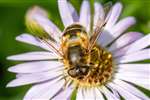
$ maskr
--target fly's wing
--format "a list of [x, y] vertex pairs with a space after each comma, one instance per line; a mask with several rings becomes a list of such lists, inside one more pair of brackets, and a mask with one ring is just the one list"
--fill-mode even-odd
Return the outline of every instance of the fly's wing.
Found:
[[[94, 30], [93, 34], [90, 39], [90, 43], [88, 47], [88, 51], [92, 51], [91, 50], [95, 44], [98, 38], [102, 32], [104, 28], [104, 27], [108, 20], [111, 14], [111, 9], [110, 8], [112, 4], [113, 3], [109, 2], [108, 3], [104, 5], [104, 11], [106, 15], [102, 18], [99, 17], [98, 22], [97, 20], [96, 28]], [[108, 12], [109, 9], [109, 14]]]
[[88, 49], [90, 51], [92, 49], [96, 42], [103, 29], [103, 28], [105, 25], [105, 21], [104, 20], [99, 18], [98, 22], [97, 23], [96, 27], [93, 34], [90, 39], [90, 43]]
[[[59, 57], [63, 57], [62, 51], [61, 53], [59, 50], [60, 49], [57, 49], [56, 45], [53, 41], [45, 39], [46, 38], [40, 38], [40, 41], [44, 43], [48, 46], [53, 50], [53, 54], [54, 52], [55, 54], [61, 56]], [[37, 38], [38, 38], [38, 37], [37, 36]]]
[[111, 14], [111, 12], [112, 2], [109, 2], [103, 5], [105, 6], [103, 7], [105, 14], [104, 18], [106, 19], [104, 19], [106, 23], [107, 22]]

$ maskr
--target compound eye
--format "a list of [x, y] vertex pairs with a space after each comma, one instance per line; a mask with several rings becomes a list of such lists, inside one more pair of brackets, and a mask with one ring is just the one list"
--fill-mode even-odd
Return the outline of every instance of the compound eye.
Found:
[[72, 68], [68, 70], [68, 74], [72, 77], [77, 77], [77, 76], [79, 73], [79, 69], [73, 68]]
[[81, 67], [80, 68], [80, 73], [82, 73], [82, 75], [87, 75], [89, 70], [89, 67], [87, 66], [83, 66]]

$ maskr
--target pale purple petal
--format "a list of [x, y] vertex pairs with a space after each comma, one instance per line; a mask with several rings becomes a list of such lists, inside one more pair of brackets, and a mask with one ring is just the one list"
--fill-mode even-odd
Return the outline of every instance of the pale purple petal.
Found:
[[72, 85], [69, 86], [65, 88], [65, 86], [60, 93], [55, 97], [51, 100], [70, 100], [71, 95], [74, 89]]
[[125, 18], [121, 20], [109, 30], [106, 30], [105, 28], [104, 32], [103, 32], [98, 40], [99, 44], [100, 42], [102, 46], [107, 46], [109, 44], [119, 36], [131, 26], [134, 24], [135, 24], [136, 21], [135, 20], [133, 17], [128, 17], [126, 18]]
[[129, 48], [131, 44], [128, 45], [122, 48], [115, 51], [113, 51], [113, 57], [115, 58], [120, 57], [126, 55], [126, 53]]
[[79, 21], [79, 17], [76, 10], [70, 2], [68, 2], [69, 9], [72, 15], [74, 22], [78, 22]]
[[61, 29], [57, 29], [59, 28], [54, 24], [52, 23], [54, 22], [52, 22], [47, 18], [43, 16], [39, 16], [41, 15], [37, 16], [39, 15], [35, 16], [34, 17], [34, 18], [41, 27], [53, 38], [59, 43], [60, 42], [60, 38], [62, 34], [63, 33], [59, 30]]
[[[118, 74], [115, 74], [114, 78], [115, 76], [115, 79], [120, 79], [125, 81], [130, 82], [134, 84], [138, 85], [142, 87], [150, 90], [150, 77], [146, 76], [148, 77], [143, 77], [139, 75], [135, 76], [135, 73], [134, 76], [130, 73], [131, 74], [127, 76], [127, 75], [119, 73], [120, 74], [116, 73]], [[144, 74], [146, 73], [141, 73]]]
[[104, 100], [104, 98], [100, 90], [101, 89], [96, 88], [98, 87], [88, 88], [84, 88], [80, 87], [77, 92], [77, 100], [89, 100], [87, 99], [92, 100]]
[[106, 83], [106, 85], [112, 92], [115, 96], [116, 97], [119, 99], [120, 99], [120, 96], [118, 92], [108, 85]]
[[110, 51], [114, 51], [128, 45], [132, 43], [143, 36], [143, 34], [138, 32], [129, 32], [127, 33], [126, 33], [117, 39], [108, 49]]
[[85, 100], [85, 96], [87, 95], [84, 94], [84, 90], [81, 86], [79, 89], [78, 87], [77, 93], [76, 100]]
[[140, 98], [143, 100], [149, 100], [149, 99], [144, 93], [140, 91], [132, 85], [131, 85], [128, 83], [121, 80], [115, 79], [117, 80], [112, 81], [115, 83], [120, 86], [127, 91]]
[[46, 32], [53, 38], [57, 41], [59, 42], [60, 41], [59, 37], [61, 36], [61, 32], [55, 24], [49, 20], [47, 12], [43, 9], [39, 7], [36, 6], [34, 7], [28, 11], [28, 13], [27, 18], [28, 16], [30, 21], [30, 19], [37, 22], [34, 23], [38, 23], [36, 24], [40, 25], [40, 27], [44, 29], [45, 33]]
[[122, 4], [120, 3], [116, 3], [112, 8], [108, 14], [110, 14], [110, 16], [107, 23], [105, 28], [108, 29], [109, 29], [115, 24], [119, 17], [121, 13], [122, 9]]
[[121, 65], [117, 65], [119, 72], [123, 72], [121, 73], [126, 72], [138, 72], [144, 74], [142, 73], [146, 73], [144, 75], [149, 73], [150, 75], [150, 64], [119, 64]]
[[145, 49], [140, 51], [139, 51], [129, 54], [127, 54], [123, 56], [117, 58], [114, 60], [118, 63], [125, 63], [139, 61], [149, 59], [150, 59], [150, 49]]
[[62, 68], [60, 71], [60, 68], [58, 68], [45, 72], [31, 74], [27, 74], [20, 76], [22, 77], [18, 77], [18, 78], [13, 80], [7, 84], [7, 87], [13, 87], [25, 85], [30, 84], [38, 83], [50, 80], [60, 76], [61, 74], [62, 76]]
[[135, 70], [136, 71], [123, 71], [118, 69], [117, 73], [114, 75], [117, 77], [125, 77], [136, 78], [140, 78], [147, 79], [147, 81], [150, 77], [150, 73], [146, 72], [148, 73], [144, 72], [139, 72]]
[[56, 61], [37, 61], [35, 62], [28, 62], [20, 64], [18, 64], [9, 68], [8, 67], [8, 71], [18, 73], [36, 73], [50, 70], [60, 67], [64, 66], [63, 65], [63, 63]]
[[24, 61], [28, 61], [39, 60], [47, 60], [56, 59], [60, 58], [56, 55], [53, 54], [55, 53], [41, 51], [37, 51], [35, 52], [31, 52], [20, 54], [7, 57], [8, 60]]
[[112, 27], [112, 33], [116, 34], [113, 36], [118, 36], [125, 31], [134, 24], [136, 23], [136, 21], [134, 17], [127, 17], [125, 18], [124, 18], [117, 23], [117, 24]]
[[100, 19], [104, 19], [104, 15], [105, 15], [103, 8], [103, 7], [100, 3], [96, 2], [94, 4], [94, 24], [93, 28], [94, 30], [96, 26], [99, 19], [100, 17]]
[[91, 24], [90, 19], [91, 16], [90, 11], [90, 5], [88, 0], [83, 0], [81, 7], [80, 13], [80, 17], [79, 21], [81, 25], [83, 25], [86, 29], [88, 33], [90, 30], [90, 22]]
[[150, 45], [150, 34], [147, 35], [140, 39], [136, 41], [132, 44], [131, 45], [127, 51], [126, 53], [130, 53], [138, 51], [147, 47]]
[[57, 79], [47, 82], [34, 85], [27, 93], [24, 98], [24, 100], [48, 100], [52, 99], [55, 95], [57, 95], [59, 91], [63, 88], [65, 81], [64, 80], [60, 80]]
[[95, 96], [96, 94], [95, 100], [105, 100], [101, 92], [98, 88], [95, 88]]
[[61, 18], [64, 25], [66, 27], [72, 24], [73, 24], [74, 20], [73, 22], [73, 17], [72, 16], [68, 5], [67, 0], [58, 0], [58, 5]]
[[24, 33], [24, 34], [17, 36], [16, 39], [18, 41], [27, 43], [33, 45], [40, 47], [49, 51], [52, 51], [52, 49], [51, 49], [45, 44], [40, 41], [40, 40], [29, 34]]
[[18, 73], [20, 74], [16, 74], [16, 78], [22, 77], [23, 75], [27, 75], [27, 72], [26, 74], [24, 73]]
[[109, 86], [113, 88], [118, 91], [121, 96], [126, 100], [141, 100], [141, 99], [137, 97], [134, 95], [133, 95], [129, 92], [125, 90], [121, 87], [116, 84], [112, 83], [109, 83]]
[[[150, 36], [150, 35], [147, 35], [145, 36], [140, 39], [139, 39], [131, 44], [128, 45], [120, 49], [115, 51], [114, 53], [113, 51], [113, 56], [115, 57], [119, 57], [124, 55], [132, 53], [132, 52], [135, 53], [135, 52], [145, 48], [149, 46], [150, 44], [149, 45], [150, 41], [149, 43], [150, 38], [149, 40]], [[147, 41], [149, 42], [144, 42]]]
[[105, 95], [108, 100], [119, 100], [115, 95], [110, 92], [111, 91], [106, 88], [108, 87], [102, 86], [98, 89], [102, 90], [100, 91]]
[[84, 90], [85, 96], [85, 98], [83, 99], [88, 100], [89, 99], [90, 100], [94, 100], [96, 97], [95, 93], [93, 92], [95, 92], [94, 89], [95, 88], [88, 88]]

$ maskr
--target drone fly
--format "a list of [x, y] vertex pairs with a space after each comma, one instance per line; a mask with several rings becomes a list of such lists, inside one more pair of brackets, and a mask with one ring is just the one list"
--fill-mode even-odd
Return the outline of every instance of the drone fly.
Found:
[[[84, 80], [83, 79], [90, 81], [94, 76], [95, 81], [100, 80], [99, 74], [104, 74], [102, 73], [101, 73], [102, 67], [101, 69], [102, 64], [105, 65], [110, 66], [109, 62], [108, 62], [111, 57], [108, 52], [105, 52], [101, 47], [96, 44], [96, 42], [98, 38], [102, 32], [106, 23], [109, 18], [109, 16], [106, 17], [100, 18], [99, 18], [96, 25], [95, 29], [90, 33], [92, 34], [89, 38], [89, 36], [84, 26], [83, 26], [79, 23], [75, 23], [69, 26], [64, 29], [63, 34], [61, 38], [60, 48], [55, 47], [54, 42], [55, 41], [51, 41], [44, 35], [46, 37], [41, 36], [41, 33], [39, 34], [40, 36], [41, 37], [39, 37], [41, 41], [46, 43], [49, 47], [53, 49], [54, 53], [60, 55], [63, 60], [64, 65], [67, 73], [70, 77], [80, 80]], [[38, 27], [41, 26], [36, 23], [34, 21], [30, 28], [32, 29], [33, 25], [34, 27]], [[36, 10], [29, 13], [30, 15], [37, 11], [38, 10]], [[30, 19], [33, 17], [28, 16], [26, 17], [30, 17], [26, 19]], [[39, 31], [41, 32], [43, 32], [43, 30]], [[37, 29], [39, 30], [39, 28], [35, 28]], [[27, 21], [28, 22], [32, 20]], [[91, 78], [86, 78], [89, 77]]]
[[[100, 47], [96, 45], [96, 41], [101, 33], [102, 33], [104, 27], [107, 22], [109, 16], [105, 17], [104, 18], [104, 19], [99, 18], [98, 22], [97, 20], [96, 28], [93, 30], [92, 35], [93, 36], [89, 37], [87, 32], [85, 28], [85, 27], [78, 23], [75, 23], [65, 28], [65, 30], [64, 30], [61, 42], [61, 50], [63, 54], [64, 63], [66, 67], [68, 75], [74, 78], [78, 79], [82, 79], [89, 76], [90, 74], [90, 76], [96, 72], [96, 70], [98, 70], [100, 63], [101, 58], [99, 57], [103, 54], [101, 54], [103, 51]], [[94, 67], [96, 69], [93, 71]], [[105, 8], [107, 9], [106, 6]], [[109, 13], [108, 15], [110, 15]]]

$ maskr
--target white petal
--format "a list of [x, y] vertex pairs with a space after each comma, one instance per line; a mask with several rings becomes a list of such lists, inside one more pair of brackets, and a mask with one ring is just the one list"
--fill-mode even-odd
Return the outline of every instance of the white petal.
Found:
[[73, 87], [71, 86], [68, 87], [63, 89], [62, 90], [57, 96], [52, 99], [53, 100], [70, 100], [70, 97], [73, 91]]
[[124, 100], [142, 100], [140, 99], [134, 95], [133, 95], [119, 86], [118, 85], [113, 83], [109, 83], [110, 87], [111, 87], [118, 91], [120, 95], [124, 98], [126, 99]]
[[105, 100], [101, 92], [98, 88], [95, 88], [95, 92], [96, 98], [95, 100]]
[[8, 60], [24, 61], [28, 61], [39, 60], [43, 60], [54, 59], [58, 59], [58, 56], [57, 56], [50, 52], [39, 51], [37, 52], [31, 52], [20, 54], [7, 57]]
[[121, 65], [117, 65], [119, 72], [138, 72], [141, 73], [139, 72], [144, 73], [148, 73], [146, 74], [150, 73], [150, 64], [119, 64]]
[[131, 45], [127, 52], [125, 53], [130, 53], [138, 51], [147, 47], [150, 45], [150, 34], [147, 35], [142, 38], [138, 40], [132, 44]]
[[146, 80], [149, 80], [150, 78], [150, 73], [139, 72], [133, 71], [123, 71], [125, 72], [118, 70], [118, 73], [115, 74], [116, 77], [124, 77], [137, 78], [142, 78]]
[[27, 75], [27, 72], [26, 74], [24, 73], [18, 73], [20, 74], [16, 74], [16, 78], [22, 77], [23, 75]]
[[116, 3], [112, 8], [110, 12], [107, 14], [111, 14], [109, 19], [108, 20], [108, 21], [105, 28], [108, 29], [109, 29], [115, 24], [119, 17], [122, 10], [122, 4], [120, 3]]
[[149, 98], [143, 93], [136, 88], [132, 85], [130, 85], [130, 84], [120, 80], [114, 80], [114, 84], [115, 83], [123, 88], [134, 95], [142, 99], [143, 100], [149, 100]]
[[52, 51], [52, 49], [50, 49], [47, 45], [43, 43], [33, 36], [25, 33], [16, 37], [16, 40], [30, 44], [40, 47], [49, 51]]
[[47, 82], [38, 84], [33, 86], [27, 93], [24, 98], [24, 100], [51, 100], [49, 99], [53, 98], [53, 96], [57, 95], [60, 90], [61, 92], [61, 90], [63, 86], [65, 81], [63, 80], [55, 80], [57, 79]]
[[83, 25], [86, 29], [88, 33], [90, 30], [90, 16], [91, 18], [90, 11], [90, 5], [88, 0], [83, 0], [81, 7], [80, 13], [80, 17], [79, 21], [81, 25]]
[[112, 92], [115, 96], [116, 97], [119, 99], [120, 99], [120, 96], [118, 92], [108, 85], [106, 83], [106, 85]]
[[22, 76], [17, 78], [18, 79], [15, 79], [9, 83], [8, 82], [7, 87], [13, 87], [25, 85], [29, 84], [38, 83], [50, 80], [60, 76], [62, 73], [62, 69], [60, 72], [60, 68], [59, 68], [45, 72], [31, 74], [27, 74], [23, 75]]
[[84, 92], [83, 88], [78, 88], [77, 93], [77, 95], [76, 100], [85, 100], [85, 96], [87, 96], [83, 94], [85, 93], [82, 92]]
[[95, 93], [93, 92], [95, 92], [94, 89], [95, 88], [86, 88], [88, 89], [84, 89], [85, 98], [83, 99], [88, 100], [89, 99], [90, 100], [94, 100], [96, 97]]
[[74, 20], [73, 22], [73, 18], [69, 9], [69, 7], [67, 1], [68, 0], [58, 0], [58, 5], [61, 18], [65, 27], [69, 26], [69, 25], [73, 24]]
[[108, 90], [105, 86], [101, 86], [103, 87], [100, 87], [101, 92], [105, 95], [108, 100], [119, 100], [115, 95], [110, 92], [110, 90]]
[[150, 59], [150, 49], [146, 49], [144, 50], [139, 51], [129, 54], [127, 54], [121, 57], [119, 57], [115, 59], [117, 62], [118, 63], [123, 63], [132, 62], [139, 61], [143, 60]]
[[55, 61], [39, 61], [35, 62], [30, 62], [19, 64], [16, 65], [9, 68], [8, 71], [18, 73], [36, 73], [50, 70], [60, 67], [64, 66], [63, 65], [61, 62]]
[[[150, 78], [150, 77], [145, 78], [145, 77], [140, 76], [140, 75], [136, 77], [132, 75], [133, 74], [126, 76], [127, 75], [118, 74], [118, 72], [115, 76], [116, 79], [126, 80], [125, 81], [133, 83], [142, 87], [150, 90], [150, 80], [149, 82]], [[143, 74], [144, 74], [144, 73], [143, 72]]]
[[104, 19], [104, 15], [105, 15], [103, 8], [103, 7], [100, 3], [96, 2], [94, 4], [94, 24], [93, 29], [95, 29], [97, 23], [99, 19], [99, 18]]
[[73, 6], [69, 1], [68, 4], [68, 5], [73, 18], [74, 22], [78, 22], [79, 21], [79, 17], [77, 13], [77, 12]]
[[127, 45], [132, 43], [143, 36], [143, 34], [138, 32], [130, 32], [126, 33], [120, 37], [109, 47], [109, 51], [113, 51], [121, 48]]
[[107, 46], [109, 44], [119, 36], [126, 30], [131, 26], [134, 24], [135, 24], [135, 19], [132, 17], [129, 17], [125, 18], [119, 21], [116, 25], [112, 27], [113, 28], [107, 31], [108, 30], [104, 30], [107, 32], [102, 33], [100, 37], [99, 41], [102, 45], [103, 46]]
[[59, 43], [60, 42], [60, 38], [62, 34], [63, 33], [59, 30], [61, 29], [57, 29], [59, 28], [54, 24], [52, 23], [54, 22], [52, 22], [47, 18], [43, 16], [39, 16], [41, 15], [37, 16], [34, 16], [34, 18], [41, 27], [53, 38]]

